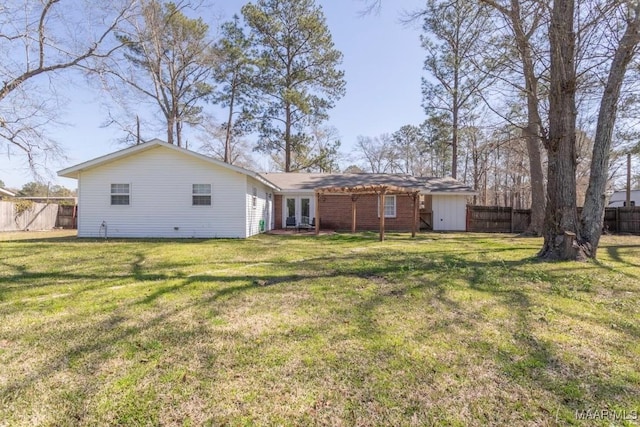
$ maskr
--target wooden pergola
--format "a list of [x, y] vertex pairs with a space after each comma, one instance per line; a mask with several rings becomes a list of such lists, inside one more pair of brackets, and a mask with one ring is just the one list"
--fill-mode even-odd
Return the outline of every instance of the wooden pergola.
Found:
[[324, 194], [347, 194], [351, 195], [352, 205], [352, 233], [355, 233], [356, 229], [357, 200], [359, 195], [378, 195], [378, 204], [380, 223], [380, 241], [384, 241], [385, 235], [385, 217], [384, 213], [385, 203], [385, 197], [388, 195], [407, 195], [413, 198], [413, 214], [412, 237], [415, 237], [419, 214], [419, 200], [420, 190], [412, 189], [390, 185], [377, 184], [375, 185], [367, 185], [345, 186], [323, 187], [315, 190], [315, 216], [316, 220], [315, 225], [315, 230], [316, 236], [320, 231], [320, 196]]

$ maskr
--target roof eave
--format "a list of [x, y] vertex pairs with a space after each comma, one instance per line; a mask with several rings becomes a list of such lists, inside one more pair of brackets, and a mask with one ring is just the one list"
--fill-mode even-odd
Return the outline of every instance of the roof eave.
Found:
[[172, 145], [159, 140], [153, 140], [146, 143], [141, 144], [125, 148], [78, 164], [57, 172], [58, 176], [77, 179], [80, 172], [104, 164], [132, 155], [141, 151], [145, 151], [156, 146], [170, 146]]
[[157, 146], [161, 146], [176, 151], [198, 158], [202, 160], [233, 171], [247, 175], [259, 181], [277, 191], [277, 186], [255, 172], [233, 165], [225, 163], [219, 160], [173, 145], [157, 139], [141, 144], [129, 147], [79, 164], [59, 171], [57, 172], [58, 176], [77, 179], [80, 173], [85, 170], [127, 157], [140, 152], [145, 151]]
[[248, 171], [252, 177], [277, 192], [282, 191], [279, 187], [263, 177], [263, 176], [258, 173]]
[[315, 191], [315, 189], [283, 189], [281, 188], [277, 190], [278, 193], [285, 194], [290, 194], [305, 193], [309, 193], [313, 194]]
[[478, 192], [474, 191], [426, 191], [428, 192], [422, 194], [433, 195], [460, 195], [471, 196], [478, 195]]

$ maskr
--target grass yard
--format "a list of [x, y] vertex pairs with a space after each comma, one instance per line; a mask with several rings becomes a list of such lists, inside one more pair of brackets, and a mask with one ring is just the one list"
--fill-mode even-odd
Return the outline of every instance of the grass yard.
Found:
[[364, 425], [440, 425], [463, 426], [508, 425], [638, 425], [640, 412], [640, 237], [604, 237], [598, 263], [539, 263], [534, 258], [542, 240], [503, 235], [459, 234], [390, 235], [384, 244], [374, 234], [311, 236], [261, 236], [246, 240], [84, 240], [65, 232], [0, 234], [0, 426], [151, 425]]

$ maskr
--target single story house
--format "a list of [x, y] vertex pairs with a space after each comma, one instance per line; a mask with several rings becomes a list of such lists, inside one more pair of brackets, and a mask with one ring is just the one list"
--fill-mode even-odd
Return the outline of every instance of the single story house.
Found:
[[273, 193], [276, 187], [256, 173], [155, 139], [58, 171], [59, 176], [78, 179], [78, 237], [125, 237], [200, 238], [245, 238], [269, 229], [273, 207]]
[[[610, 196], [608, 206], [611, 207], [626, 207], [626, 190], [621, 191], [616, 191]], [[630, 206], [640, 206], [640, 189], [635, 190], [630, 190]]]
[[[399, 174], [366, 174], [256, 173], [155, 139], [58, 171], [59, 176], [78, 179], [78, 237], [243, 238], [274, 229], [305, 226], [312, 227], [317, 219], [320, 228], [339, 230], [377, 230], [380, 226], [380, 200], [384, 200], [384, 216], [382, 222], [387, 230], [404, 231], [426, 228], [438, 231], [465, 231], [467, 197], [476, 193], [472, 189], [450, 178], [422, 178]], [[387, 193], [381, 198], [380, 191]]]

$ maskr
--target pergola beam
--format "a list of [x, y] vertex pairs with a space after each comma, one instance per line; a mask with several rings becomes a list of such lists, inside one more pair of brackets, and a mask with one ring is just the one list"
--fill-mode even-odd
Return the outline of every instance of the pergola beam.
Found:
[[418, 210], [420, 190], [411, 189], [407, 188], [390, 185], [380, 185], [378, 184], [374, 185], [338, 186], [317, 188], [315, 191], [316, 201], [316, 234], [319, 234], [320, 226], [320, 211], [319, 207], [321, 194], [347, 194], [351, 195], [352, 201], [352, 232], [355, 232], [356, 226], [356, 208], [357, 196], [362, 195], [378, 195], [379, 201], [380, 235], [380, 241], [384, 241], [385, 227], [385, 218], [384, 211], [385, 197], [388, 195], [407, 195], [413, 198], [413, 214], [412, 237], [415, 237], [416, 231], [416, 224], [418, 216]]
[[320, 211], [320, 193], [316, 192], [315, 195], [315, 234], [319, 236], [320, 230], [320, 215], [319, 217]]
[[384, 191], [380, 193], [379, 194], [379, 207], [380, 229], [379, 233], [380, 233], [379, 239], [380, 241], [384, 241], [385, 235], [384, 237], [385, 231], [385, 195]]
[[395, 195], [419, 193], [421, 191], [390, 185], [359, 185], [355, 186], [344, 186], [324, 187], [316, 189], [315, 192], [321, 194], [328, 194], [332, 193], [334, 194], [339, 193], [358, 194], [379, 194], [383, 192], [387, 195]]
[[417, 224], [419, 220], [419, 207], [420, 197], [419, 193], [415, 193], [412, 195], [413, 203], [413, 215], [412, 234], [412, 238], [415, 238], [417, 229]]

